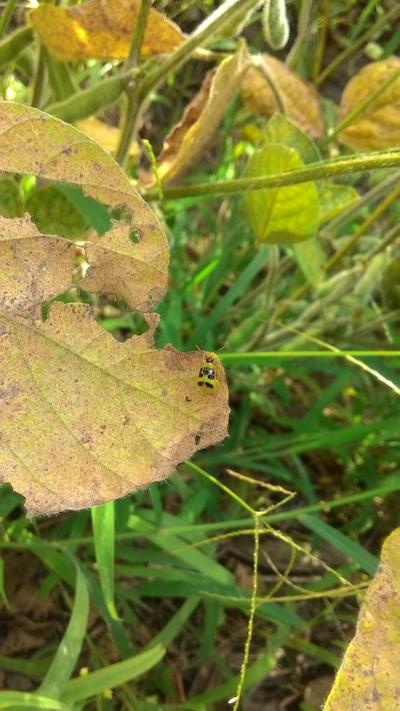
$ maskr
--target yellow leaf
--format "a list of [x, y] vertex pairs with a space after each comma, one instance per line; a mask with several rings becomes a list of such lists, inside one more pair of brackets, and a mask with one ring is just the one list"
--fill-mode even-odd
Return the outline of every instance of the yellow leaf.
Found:
[[[159, 316], [146, 312], [148, 331], [120, 344], [97, 323], [92, 308], [81, 304], [52, 303], [47, 320], [39, 318], [41, 304], [71, 286], [76, 246], [71, 241], [55, 235], [42, 235], [27, 217], [13, 219], [0, 218], [0, 453], [0, 476], [25, 497], [29, 514], [49, 514], [68, 509], [81, 509], [125, 495], [143, 485], [165, 478], [183, 461], [199, 449], [216, 443], [225, 436], [228, 416], [227, 391], [223, 369], [216, 355], [211, 357], [219, 387], [198, 387], [198, 376], [207, 356], [200, 350], [183, 354], [168, 346], [161, 350], [154, 349], [154, 333]], [[87, 194], [122, 215], [101, 238], [91, 237], [84, 247], [90, 268], [81, 285], [120, 297], [133, 308], [150, 312], [166, 290], [168, 253], [164, 231], [153, 213], [136, 192], [125, 173], [103, 149], [76, 129], [37, 110], [0, 101], [0, 172], [34, 174], [42, 180], [67, 182], [78, 185]]]
[[[318, 95], [313, 86], [298, 77], [280, 61], [267, 55], [263, 55], [262, 60], [267, 70], [279, 91], [284, 103], [288, 118], [306, 133], [314, 138], [320, 138], [325, 133]], [[253, 111], [269, 116], [276, 112], [279, 108], [270, 86], [259, 70], [254, 67], [247, 72], [243, 79], [241, 92], [244, 100]]]
[[[110, 125], [109, 125], [93, 116], [79, 121], [74, 124], [78, 129], [91, 138], [106, 150], [111, 153], [115, 151], [118, 144], [120, 133], [120, 129]], [[138, 145], [136, 141], [132, 141], [130, 147], [130, 156], [137, 157], [139, 153]]]
[[[29, 13], [29, 20], [45, 46], [59, 61], [73, 61], [92, 57], [100, 59], [122, 59], [128, 56], [140, 4], [140, 0], [88, 0], [88, 2], [70, 7], [58, 7], [44, 3]], [[155, 10], [151, 8], [142, 47], [142, 56], [147, 57], [157, 54], [169, 53], [178, 47], [184, 40], [184, 36], [178, 26]]]
[[383, 547], [379, 569], [369, 588], [360, 612], [355, 635], [347, 650], [333, 687], [324, 707], [324, 711], [396, 711], [400, 706], [399, 658], [400, 640], [399, 620], [400, 616], [400, 531], [398, 527], [386, 540]]
[[391, 148], [400, 144], [400, 59], [396, 57], [391, 58], [369, 64], [363, 67], [347, 84], [342, 94], [340, 120], [344, 119], [366, 100], [388, 80], [393, 77], [393, 82], [365, 107], [359, 115], [347, 126], [343, 128], [338, 135], [339, 140], [344, 144], [356, 150], [364, 151]]
[[183, 173], [196, 159], [207, 144], [221, 121], [228, 105], [238, 91], [242, 77], [250, 64], [250, 59], [245, 46], [241, 46], [237, 53], [224, 60], [216, 70], [212, 70], [207, 74], [199, 91], [186, 108], [182, 118], [178, 125], [174, 127], [165, 140], [164, 146], [159, 159], [159, 176], [165, 182], [170, 181]]

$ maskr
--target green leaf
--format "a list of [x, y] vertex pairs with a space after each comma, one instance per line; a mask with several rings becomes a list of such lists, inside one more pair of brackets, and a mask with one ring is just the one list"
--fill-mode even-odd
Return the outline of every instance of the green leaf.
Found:
[[165, 648], [159, 645], [153, 647], [149, 650], [124, 661], [113, 664], [84, 676], [71, 680], [68, 684], [63, 699], [65, 702], [72, 703], [84, 700], [101, 693], [107, 689], [111, 689], [126, 683], [150, 670], [162, 659], [165, 654]]
[[326, 257], [318, 238], [313, 238], [293, 245], [293, 250], [295, 258], [304, 276], [312, 286], [317, 286], [324, 274], [323, 267], [326, 261]]
[[359, 200], [359, 195], [355, 189], [349, 186], [343, 185], [338, 185], [328, 182], [321, 182], [319, 185], [320, 222], [320, 224], [327, 222]]
[[48, 186], [34, 191], [29, 197], [26, 204], [27, 209], [31, 215], [33, 221], [41, 232], [45, 234], [56, 234], [69, 239], [78, 239], [87, 228], [87, 223], [73, 204], [63, 193], [58, 187]]
[[[303, 241], [315, 235], [319, 221], [319, 208], [318, 193], [315, 183], [307, 182], [300, 185], [281, 187], [251, 191], [245, 194], [245, 202], [251, 225], [259, 241], [277, 244], [290, 244]], [[246, 178], [258, 177], [286, 172], [304, 167], [304, 164], [295, 150], [279, 144], [267, 144], [260, 150], [255, 152], [249, 161], [245, 173]]]
[[109, 502], [103, 505], [92, 507], [91, 512], [95, 552], [99, 575], [101, 588], [107, 609], [111, 617], [116, 620], [119, 619], [114, 600], [114, 571], [115, 549], [115, 519], [114, 502]]
[[322, 158], [321, 154], [317, 146], [312, 139], [293, 123], [283, 114], [277, 113], [272, 116], [267, 125], [264, 135], [264, 140], [265, 144], [282, 144], [295, 150], [305, 164], [319, 162]]
[[8, 218], [21, 216], [24, 211], [23, 193], [20, 187], [13, 178], [5, 177], [0, 178], [0, 215]]
[[44, 694], [57, 698], [61, 697], [70, 678], [79, 656], [86, 630], [89, 608], [89, 598], [87, 586], [85, 579], [78, 567], [76, 573], [76, 587], [74, 604], [68, 625], [61, 642], [53, 659], [45, 677], [40, 687], [40, 691]]

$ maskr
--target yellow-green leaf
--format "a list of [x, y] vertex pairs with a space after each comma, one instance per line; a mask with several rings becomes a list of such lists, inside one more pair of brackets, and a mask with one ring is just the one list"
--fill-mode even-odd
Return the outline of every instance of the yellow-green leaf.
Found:
[[[344, 90], [341, 98], [340, 113], [340, 121], [346, 120], [361, 103], [368, 102], [360, 113], [346, 126], [340, 131], [338, 138], [344, 144], [356, 150], [362, 151], [386, 149], [400, 145], [400, 58], [392, 57], [387, 59], [371, 63], [365, 66], [349, 81]], [[369, 102], [368, 101], [385, 83], [390, 81], [390, 85]]]
[[[29, 20], [40, 39], [54, 57], [61, 61], [74, 61], [87, 58], [110, 59], [122, 59], [128, 56], [140, 4], [140, 0], [115, 0], [111, 3], [103, 0], [89, 0], [83, 4], [70, 7], [59, 7], [48, 4], [42, 4], [29, 13]], [[184, 40], [184, 36], [179, 27], [154, 9], [150, 9], [149, 16], [142, 47], [142, 56], [147, 57], [157, 54], [168, 53], [177, 48]]]
[[237, 53], [224, 60], [217, 69], [208, 73], [199, 91], [186, 108], [181, 121], [174, 127], [165, 140], [163, 150], [159, 158], [159, 177], [165, 182], [170, 181], [183, 173], [198, 157], [209, 142], [223, 117], [228, 105], [239, 90], [240, 82], [246, 70], [250, 64], [250, 58], [245, 46], [241, 46]]
[[272, 116], [269, 121], [264, 132], [264, 139], [265, 143], [281, 143], [295, 150], [305, 164], [317, 162], [321, 159], [320, 151], [312, 139], [283, 114], [277, 113]]
[[400, 706], [399, 654], [400, 646], [400, 632], [399, 628], [400, 610], [400, 529], [396, 529], [386, 540], [383, 547], [379, 569], [369, 588], [361, 609], [355, 635], [347, 650], [333, 687], [324, 707], [324, 711], [396, 711]]
[[320, 224], [327, 222], [359, 200], [359, 195], [355, 189], [350, 186], [334, 184], [328, 181], [320, 181], [319, 188], [320, 216]]
[[[300, 185], [273, 188], [249, 191], [245, 194], [245, 202], [251, 225], [259, 241], [278, 244], [288, 244], [302, 241], [315, 235], [319, 220], [319, 212], [318, 193], [315, 183], [307, 182]], [[293, 149], [277, 144], [268, 144], [253, 154], [248, 163], [245, 173], [246, 177], [256, 177], [286, 172], [304, 167], [304, 163]]]
[[[313, 138], [322, 138], [324, 131], [324, 127], [318, 95], [313, 86], [305, 82], [290, 70], [286, 65], [275, 58], [264, 54], [262, 60], [268, 73], [278, 89], [288, 117], [300, 128]], [[257, 68], [251, 67], [243, 78], [241, 91], [243, 98], [253, 111], [270, 116], [280, 109], [269, 83]]]
[[312, 238], [293, 245], [293, 250], [296, 260], [308, 282], [313, 286], [317, 286], [321, 280], [324, 274], [324, 265], [326, 261], [326, 256], [318, 238]]

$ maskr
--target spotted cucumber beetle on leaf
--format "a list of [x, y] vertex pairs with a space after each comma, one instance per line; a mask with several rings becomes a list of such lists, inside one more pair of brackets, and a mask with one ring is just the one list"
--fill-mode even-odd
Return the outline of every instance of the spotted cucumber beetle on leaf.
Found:
[[215, 354], [210, 354], [206, 356], [206, 360], [205, 364], [201, 366], [198, 377], [197, 382], [198, 386], [213, 389], [217, 388], [220, 384], [217, 378], [215, 373], [214, 362]]

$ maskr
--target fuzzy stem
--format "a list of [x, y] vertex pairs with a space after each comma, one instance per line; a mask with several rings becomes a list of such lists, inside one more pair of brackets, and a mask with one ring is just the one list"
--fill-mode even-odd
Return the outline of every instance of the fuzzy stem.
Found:
[[[173, 199], [189, 197], [212, 197], [246, 192], [252, 190], [281, 187], [323, 179], [375, 169], [386, 168], [394, 168], [400, 166], [400, 149], [382, 151], [371, 154], [359, 154], [355, 156], [340, 157], [307, 165], [307, 167], [291, 171], [271, 175], [203, 183], [179, 187], [164, 188], [164, 198]], [[145, 195], [146, 200], [157, 199], [158, 195], [153, 191], [147, 191]]]

